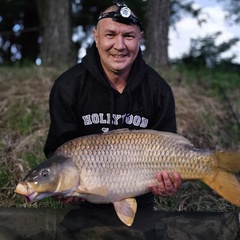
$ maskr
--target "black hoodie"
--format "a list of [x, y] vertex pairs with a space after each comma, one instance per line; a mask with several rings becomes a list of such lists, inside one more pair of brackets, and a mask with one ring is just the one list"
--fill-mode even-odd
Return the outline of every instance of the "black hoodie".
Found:
[[144, 62], [140, 50], [133, 64], [124, 92], [120, 93], [111, 87], [100, 63], [98, 52], [94, 43], [87, 54], [80, 63], [71, 68], [62, 74], [55, 82], [51, 91], [49, 103], [50, 105], [50, 113], [51, 123], [46, 143], [44, 149], [45, 155], [49, 156], [61, 145], [69, 140], [80, 136], [105, 132], [110, 130], [122, 128], [137, 129], [153, 129], [161, 131], [176, 132], [176, 128], [175, 107], [173, 94], [169, 85], [150, 67]]
[[[80, 136], [98, 133], [102, 133], [110, 130], [123, 128], [136, 129], [153, 129], [161, 131], [176, 132], [175, 104], [173, 94], [169, 85], [150, 67], [144, 62], [140, 50], [133, 64], [124, 92], [120, 93], [111, 87], [100, 63], [99, 54], [94, 43], [87, 54], [80, 63], [63, 73], [55, 82], [51, 91], [49, 103], [51, 122], [47, 140], [44, 148], [45, 156], [50, 157], [58, 147], [69, 140]], [[150, 193], [137, 198], [138, 206], [142, 205], [152, 208], [153, 204], [153, 195]]]

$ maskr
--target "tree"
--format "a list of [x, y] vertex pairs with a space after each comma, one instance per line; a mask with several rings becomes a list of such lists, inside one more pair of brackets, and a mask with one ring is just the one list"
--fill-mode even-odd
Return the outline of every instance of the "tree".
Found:
[[42, 64], [46, 66], [60, 66], [68, 64], [69, 65], [73, 65], [77, 59], [72, 40], [71, 12], [71, 2], [68, 0], [58, 0], [56, 5], [56, 0], [37, 0], [37, 4], [42, 32], [41, 52], [40, 56], [42, 60]]
[[1, 0], [0, 15], [0, 63], [8, 64], [12, 64], [16, 62], [35, 62], [36, 59], [39, 53], [39, 47], [38, 40], [40, 28], [39, 27], [39, 22], [37, 10], [36, 5], [34, 0], [30, 5], [28, 0], [9, 1], [10, 0]]
[[[16, 1], [6, 0], [1, 0], [0, 17], [0, 25], [1, 29], [0, 36], [0, 62], [14, 62], [28, 60], [35, 62], [36, 58], [40, 56], [43, 65], [54, 66], [64, 65], [68, 64], [71, 65], [77, 63], [77, 52], [80, 47], [88, 47], [91, 43], [89, 36], [92, 32], [92, 27], [96, 24], [99, 11], [107, 7], [113, 1], [109, 0], [96, 1], [94, 0], [58, 0], [57, 5], [55, 0], [34, 0], [33, 4], [29, 4], [29, 0], [20, 0]], [[144, 41], [146, 48], [144, 56], [148, 63], [157, 69], [168, 66], [168, 37], [169, 27], [173, 25], [182, 18], [182, 12], [189, 13], [195, 18], [201, 13], [200, 9], [193, 8], [194, 1], [190, 0], [140, 0], [125, 0], [125, 2], [143, 22], [145, 33]], [[240, 6], [239, 0], [224, 0], [225, 2], [234, 3], [234, 7], [239, 10]], [[76, 38], [74, 44], [72, 40], [73, 33]], [[81, 28], [81, 34], [78, 33]]]
[[[183, 55], [181, 62], [190, 67], [197, 70], [207, 67], [208, 68], [215, 68], [220, 64], [227, 61], [222, 59], [221, 54], [225, 52], [235, 45], [239, 40], [238, 38], [233, 38], [226, 42], [216, 45], [215, 40], [223, 33], [219, 32], [214, 33], [216, 34], [212, 34], [207, 36], [203, 38], [199, 38], [191, 39], [191, 44], [190, 49], [188, 53]], [[233, 55], [232, 57], [227, 60], [230, 62], [237, 56]]]
[[198, 19], [199, 24], [206, 20], [201, 19], [201, 20], [197, 17], [202, 13], [200, 8], [197, 9], [193, 7], [193, 1], [189, 0], [153, 0], [147, 0], [147, 7], [145, 12], [146, 24], [146, 35], [145, 33], [146, 41], [146, 51], [144, 55], [147, 62], [154, 67], [158, 69], [160, 68], [167, 67], [169, 63], [168, 48], [169, 45], [168, 36], [170, 26], [174, 27], [175, 23], [181, 19], [183, 12], [190, 14], [194, 17]]
[[[101, 1], [97, 2], [93, 0], [82, 0], [78, 2], [74, 0], [58, 0], [58, 4], [53, 0], [37, 0], [38, 9], [39, 15], [41, 21], [43, 40], [41, 44], [41, 54], [42, 64], [50, 66], [57, 66], [60, 64], [73, 64], [77, 62], [76, 54], [73, 56], [77, 51], [77, 49], [73, 50], [72, 33], [74, 32], [73, 28], [77, 26], [81, 23], [82, 29], [84, 31], [85, 39], [88, 39], [90, 32], [92, 35], [91, 28], [96, 24], [99, 11], [104, 9], [110, 5], [112, 1], [106, 0]], [[139, 6], [139, 0], [131, 0], [129, 6]], [[80, 47], [83, 40], [83, 37], [78, 43], [78, 48]]]
[[158, 68], [168, 65], [168, 36], [170, 17], [170, 0], [147, 0], [146, 17], [147, 21], [146, 28], [146, 35], [145, 33], [146, 41], [146, 51], [144, 55], [146, 62], [153, 66], [153, 67]]
[[225, 7], [228, 12], [227, 18], [236, 23], [240, 23], [240, 1], [238, 0], [217, 0], [220, 2], [224, 2]]
[[[20, 0], [16, 1], [6, 0], [1, 0], [0, 17], [0, 63], [5, 63], [24, 62], [28, 60], [35, 63], [37, 57], [41, 59], [43, 65], [56, 66], [77, 63], [77, 52], [80, 47], [87, 47], [91, 44], [89, 41], [89, 35], [92, 34], [92, 28], [97, 22], [98, 15], [99, 11], [104, 9], [109, 6], [112, 2], [111, 0], [93, 1], [95, 0], [58, 0], [57, 5], [55, 0], [36, 0], [29, 4], [29, 0]], [[127, 0], [126, 2], [139, 16], [143, 13], [141, 6], [145, 2], [137, 0]], [[74, 42], [71, 40], [74, 34]]]

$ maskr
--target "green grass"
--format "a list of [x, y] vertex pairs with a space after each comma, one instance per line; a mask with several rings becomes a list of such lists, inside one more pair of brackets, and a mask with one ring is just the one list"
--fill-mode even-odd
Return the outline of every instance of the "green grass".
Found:
[[[48, 101], [50, 90], [55, 79], [62, 73], [63, 69], [54, 69], [31, 66], [29, 67], [0, 67], [0, 190], [0, 207], [41, 207], [62, 208], [64, 205], [50, 198], [45, 199], [38, 202], [30, 203], [26, 203], [24, 198], [15, 194], [14, 191], [16, 185], [25, 175], [32, 168], [45, 159], [43, 152], [44, 143], [47, 135], [49, 123], [48, 106]], [[239, 126], [229, 107], [229, 103], [218, 86], [224, 88], [225, 93], [228, 97], [232, 108], [239, 117], [240, 114], [239, 78], [234, 74], [227, 73], [223, 74], [213, 74], [206, 70], [195, 72], [185, 68], [180, 69], [171, 69], [160, 74], [168, 81], [172, 88], [175, 96], [178, 130], [179, 134], [183, 135], [193, 142], [197, 147], [214, 149], [216, 148], [225, 149], [233, 151], [240, 151], [240, 131]], [[225, 201], [204, 184], [197, 182], [190, 182], [187, 187], [181, 189], [175, 196], [166, 198], [156, 198], [156, 208], [164, 210], [209, 211], [236, 211], [238, 209]]]
[[197, 181], [196, 182], [192, 181], [193, 182], [186, 182], [178, 192], [178, 193], [173, 196], [169, 197], [165, 197], [161, 198], [157, 197], [155, 199], [156, 205], [155, 210], [170, 211], [207, 211], [212, 212], [216, 211], [220, 212], [231, 211], [239, 211], [239, 208], [228, 202], [215, 193], [214, 191], [205, 184], [201, 182]]
[[19, 101], [12, 103], [13, 104], [8, 107], [8, 109], [5, 114], [4, 119], [6, 121], [7, 127], [10, 131], [17, 131], [22, 134], [26, 135], [31, 133], [34, 129], [36, 125], [44, 120], [42, 109], [38, 106], [34, 104], [29, 104], [26, 98], [21, 101]]
[[37, 154], [33, 154], [35, 153], [30, 151], [26, 151], [19, 155], [19, 156], [29, 167], [31, 169], [37, 166], [40, 162], [38, 156], [35, 155]]

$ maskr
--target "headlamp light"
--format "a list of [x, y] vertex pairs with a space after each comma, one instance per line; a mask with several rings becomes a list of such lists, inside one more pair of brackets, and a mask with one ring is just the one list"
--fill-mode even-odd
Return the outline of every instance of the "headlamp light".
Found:
[[137, 17], [133, 16], [131, 11], [124, 2], [120, 2], [114, 1], [113, 4], [118, 6], [118, 8], [116, 11], [108, 12], [103, 13], [99, 15], [98, 21], [99, 21], [104, 18], [112, 18], [112, 20], [118, 22], [123, 23], [129, 25], [133, 24], [139, 26], [141, 31], [143, 31], [143, 27], [140, 21]]
[[122, 17], [126, 18], [130, 17], [131, 13], [131, 10], [127, 7], [121, 7], [120, 9], [120, 13]]

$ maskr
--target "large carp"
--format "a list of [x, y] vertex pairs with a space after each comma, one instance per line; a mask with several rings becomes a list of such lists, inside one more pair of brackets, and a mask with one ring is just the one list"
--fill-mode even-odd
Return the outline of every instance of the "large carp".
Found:
[[151, 130], [129, 130], [123, 129], [100, 134], [86, 136], [74, 139], [64, 144], [57, 149], [54, 155], [29, 172], [22, 182], [17, 185], [15, 192], [24, 196], [31, 201], [54, 195], [73, 196], [81, 197], [92, 203], [113, 203], [117, 214], [122, 221], [129, 226], [133, 223], [137, 207], [134, 197], [149, 192], [149, 185], [157, 185], [156, 173], [165, 170], [170, 173], [177, 172], [183, 180], [201, 180], [213, 189], [224, 198], [235, 205], [240, 206], [240, 184], [233, 172], [240, 171], [240, 153], [231, 153], [199, 149], [195, 148], [191, 142], [185, 138], [176, 134]]

